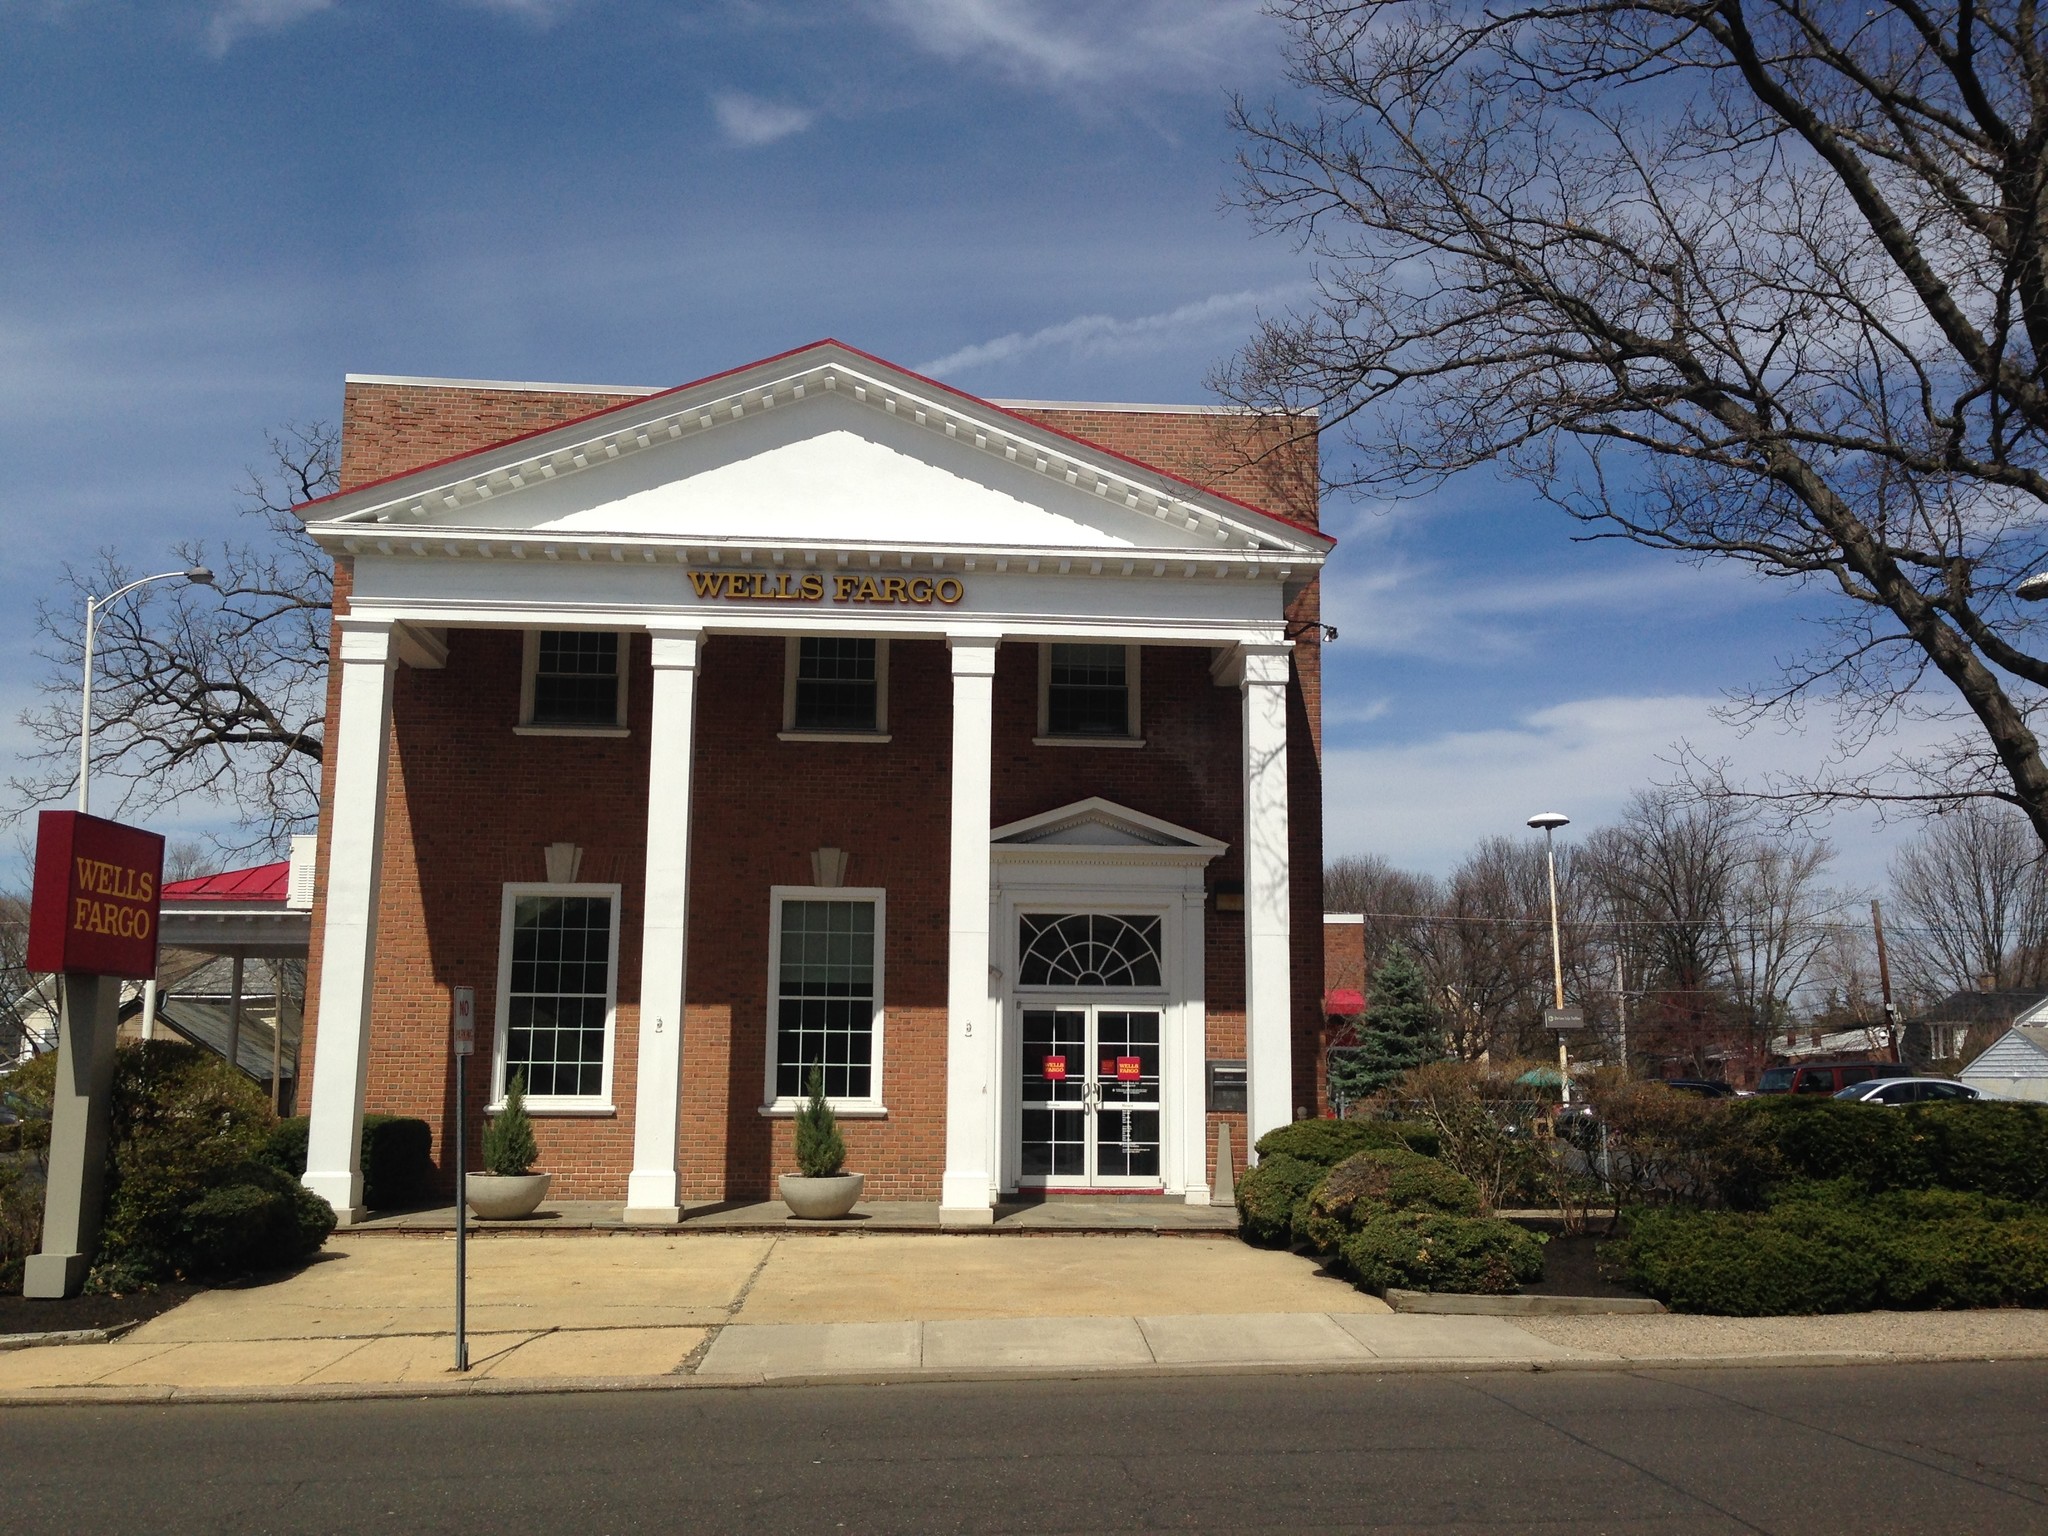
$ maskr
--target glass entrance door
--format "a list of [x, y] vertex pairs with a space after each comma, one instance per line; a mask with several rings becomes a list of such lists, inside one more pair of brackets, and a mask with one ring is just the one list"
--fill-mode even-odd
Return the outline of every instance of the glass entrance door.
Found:
[[1020, 1184], [1037, 1187], [1157, 1187], [1161, 1174], [1161, 1015], [1158, 1010], [1101, 1006], [1025, 1007], [1020, 1010]]

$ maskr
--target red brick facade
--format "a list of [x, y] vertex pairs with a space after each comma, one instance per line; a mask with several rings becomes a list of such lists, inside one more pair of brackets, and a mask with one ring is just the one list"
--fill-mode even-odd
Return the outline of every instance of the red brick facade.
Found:
[[[937, 1199], [944, 1155], [951, 676], [943, 642], [894, 640], [889, 650], [889, 744], [781, 742], [783, 641], [713, 634], [699, 670], [680, 1144], [681, 1192], [686, 1200], [763, 1198], [792, 1163], [789, 1122], [763, 1116], [771, 885], [809, 885], [811, 851], [825, 845], [848, 850], [847, 884], [886, 888], [884, 1119], [842, 1119], [851, 1167], [866, 1172], [871, 1199]], [[622, 887], [610, 1116], [537, 1116], [540, 1165], [556, 1174], [555, 1198], [620, 1199], [631, 1164], [649, 748], [643, 730], [619, 739], [517, 735], [522, 641], [517, 632], [450, 629], [446, 667], [396, 673], [366, 1108], [420, 1116], [440, 1131], [453, 1109], [446, 1030], [449, 987], [474, 985], [482, 1016], [474, 1076], [486, 1082], [504, 883], [543, 880], [543, 847], [567, 840], [584, 849], [579, 880]], [[1243, 916], [1218, 909], [1216, 890], [1241, 889], [1240, 694], [1213, 683], [1207, 649], [1148, 646], [1142, 654], [1142, 751], [1035, 748], [1038, 660], [1033, 646], [1005, 645], [997, 655], [992, 817], [996, 826], [1096, 794], [1231, 845], [1211, 866], [1206, 938], [1208, 1055], [1244, 1056]], [[342, 477], [345, 489], [619, 403], [633, 397], [354, 382], [346, 390]], [[1243, 419], [1209, 414], [1031, 409], [1031, 418], [1313, 524], [1314, 444], [1249, 440]], [[1310, 586], [1290, 610], [1297, 649], [1289, 707], [1295, 1078], [1300, 1107], [1313, 1114], [1324, 963], [1321, 915], [1320, 680], [1316, 590]], [[305, 1049], [317, 1050], [320, 947], [330, 827], [323, 809]], [[631, 645], [628, 726], [648, 720], [651, 690], [648, 641]], [[1245, 1152], [1242, 1115], [1229, 1117], [1240, 1172]], [[337, 610], [345, 610], [350, 573], [337, 571]]]

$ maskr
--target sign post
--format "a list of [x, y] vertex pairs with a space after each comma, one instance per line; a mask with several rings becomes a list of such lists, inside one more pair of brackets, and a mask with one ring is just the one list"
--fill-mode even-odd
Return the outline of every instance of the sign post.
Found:
[[156, 834], [77, 811], [48, 811], [39, 816], [27, 962], [29, 970], [61, 974], [59, 1041], [41, 1250], [26, 1258], [23, 1295], [54, 1300], [80, 1292], [97, 1245], [109, 1141], [109, 1109], [122, 979], [155, 978], [157, 962], [158, 910], [165, 839]]
[[454, 1151], [456, 1214], [455, 1357], [455, 1370], [465, 1373], [469, 1367], [466, 1336], [466, 1064], [474, 1050], [474, 989], [467, 987], [452, 988], [451, 1007], [452, 1041], [456, 1071]]

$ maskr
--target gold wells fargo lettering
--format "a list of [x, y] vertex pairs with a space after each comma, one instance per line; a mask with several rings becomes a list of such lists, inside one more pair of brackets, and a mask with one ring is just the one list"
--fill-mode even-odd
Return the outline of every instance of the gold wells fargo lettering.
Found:
[[153, 914], [149, 908], [156, 895], [156, 881], [153, 872], [100, 860], [78, 857], [74, 861], [74, 888], [70, 927], [75, 932], [139, 939], [149, 937], [153, 930]]
[[[687, 574], [696, 597], [707, 600], [821, 602], [827, 598], [826, 578], [818, 572], [709, 571], [693, 570]], [[831, 578], [830, 601], [837, 603], [907, 606], [956, 605], [964, 598], [964, 583], [955, 577], [942, 578], [835, 574]]]

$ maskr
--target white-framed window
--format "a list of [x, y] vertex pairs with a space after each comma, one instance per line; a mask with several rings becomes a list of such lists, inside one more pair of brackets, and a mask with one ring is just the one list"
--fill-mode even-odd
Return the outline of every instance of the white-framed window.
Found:
[[885, 892], [879, 888], [798, 887], [772, 886], [768, 992], [766, 1113], [791, 1113], [804, 1100], [811, 1066], [823, 1068], [827, 1096], [837, 1112], [857, 1114], [883, 1114]]
[[517, 729], [522, 734], [621, 735], [626, 733], [629, 633], [600, 630], [528, 630], [524, 637], [520, 719]]
[[1120, 912], [1024, 911], [1019, 913], [1017, 986], [1021, 989], [1080, 990], [1106, 989], [1159, 990], [1165, 986], [1164, 922], [1158, 912]]
[[513, 1075], [524, 1076], [529, 1110], [538, 1113], [609, 1113], [611, 1101], [621, 886], [614, 884], [507, 883], [503, 888], [495, 1058], [492, 1088], [493, 1107], [501, 1106]]
[[1140, 703], [1141, 646], [1110, 643], [1055, 643], [1040, 645], [1038, 734], [1035, 743], [1042, 746], [1090, 745], [1128, 747], [1142, 746]]
[[826, 636], [791, 636], [786, 643], [782, 740], [887, 741], [889, 649], [887, 640]]

